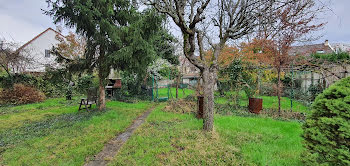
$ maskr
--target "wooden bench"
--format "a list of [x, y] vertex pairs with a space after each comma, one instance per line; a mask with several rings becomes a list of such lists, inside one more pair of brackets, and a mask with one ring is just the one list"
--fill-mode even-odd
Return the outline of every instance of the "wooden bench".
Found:
[[[90, 107], [91, 109], [92, 104], [96, 104], [97, 102], [97, 89], [95, 88], [89, 88], [87, 94], [87, 98], [82, 98], [80, 103], [79, 110], [79, 111], [83, 109], [89, 110]], [[82, 108], [82, 105], [85, 105], [85, 108]]]

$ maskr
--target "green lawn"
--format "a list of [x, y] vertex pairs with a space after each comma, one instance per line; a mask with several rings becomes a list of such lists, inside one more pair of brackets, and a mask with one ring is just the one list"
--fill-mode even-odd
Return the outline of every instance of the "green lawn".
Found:
[[40, 121], [52, 116], [68, 113], [76, 112], [77, 105], [79, 98], [75, 97], [73, 101], [66, 101], [62, 98], [49, 99], [44, 102], [38, 103], [15, 106], [0, 107], [0, 132], [7, 129], [13, 128], [20, 127], [26, 123], [30, 123]]
[[243, 160], [248, 163], [252, 163], [258, 165], [302, 165], [300, 159], [300, 155], [303, 149], [301, 135], [302, 133], [301, 124], [297, 122], [290, 122], [273, 120], [268, 118], [249, 117], [223, 116], [217, 116], [215, 120], [216, 129], [227, 142], [228, 145], [236, 146], [240, 148]]
[[[254, 117], [223, 116], [215, 115], [215, 132], [209, 133], [202, 131], [202, 120], [199, 120], [188, 114], [179, 114], [161, 111], [166, 103], [161, 103], [149, 116], [146, 121], [125, 144], [115, 158], [111, 161], [110, 165], [301, 165], [299, 156], [302, 150], [301, 141], [301, 130], [299, 122], [292, 122], [273, 120], [268, 118]], [[67, 101], [62, 98], [54, 99], [49, 99], [41, 103], [13, 106], [0, 107], [0, 165], [81, 165], [98, 153], [109, 140], [126, 129], [131, 124], [133, 120], [155, 104], [148, 101], [143, 101], [135, 103], [127, 103], [112, 101], [107, 102], [107, 111], [78, 111], [78, 104], [79, 98], [75, 97], [73, 101]], [[181, 98], [195, 92], [191, 90], [186, 90], [186, 94], [179, 93]], [[171, 88], [174, 93], [176, 88]]]
[[50, 99], [42, 103], [31, 104], [13, 107], [1, 107], [0, 122], [0, 165], [81, 165], [90, 157], [102, 150], [104, 144], [117, 134], [125, 130], [132, 122], [137, 117], [153, 105], [149, 102], [128, 103], [116, 102], [107, 102], [107, 111], [82, 111], [78, 112], [78, 106], [77, 102], [67, 102], [63, 99]]
[[[272, 108], [277, 109], [278, 107], [278, 97], [276, 96], [257, 96], [257, 98], [262, 98], [263, 100], [263, 108]], [[293, 111], [306, 113], [310, 111], [310, 109], [299, 101], [293, 100]], [[286, 110], [291, 110], [291, 99], [287, 97], [282, 97], [281, 100], [281, 109]], [[242, 93], [241, 91], [240, 96], [241, 96], [240, 101], [240, 105], [243, 106], [247, 106], [248, 104], [248, 98], [243, 91]], [[221, 104], [231, 103], [233, 102], [224, 97], [216, 97], [215, 102]]]
[[161, 107], [152, 112], [148, 118], [146, 123], [142, 125], [122, 148], [118, 154], [109, 165], [301, 165], [300, 156], [302, 149], [301, 143], [302, 139], [300, 136], [302, 131], [299, 122], [288, 122], [256, 117], [215, 116], [215, 132], [211, 134], [202, 131], [202, 120], [197, 120], [191, 115], [178, 114], [161, 111]]
[[[185, 98], [186, 96], [195, 94], [195, 91], [191, 89], [187, 89], [181, 90], [183, 89], [178, 89], [178, 97], [181, 98]], [[161, 97], [167, 97], [168, 95], [168, 88], [161, 88], [159, 89], [158, 90], [158, 96]], [[170, 88], [171, 92], [170, 90], [169, 97], [175, 99], [176, 97], [176, 88]], [[154, 92], [154, 95], [156, 95], [156, 89]]]
[[[277, 109], [278, 107], [278, 100], [277, 96], [258, 96], [258, 98], [262, 98], [263, 100], [263, 108], [272, 108]], [[309, 112], [309, 107], [306, 106], [300, 102], [295, 100], [293, 100], [293, 111], [306, 113]], [[290, 98], [286, 97], [282, 97], [281, 104], [281, 108], [284, 110], [290, 110], [291, 108], [291, 102]], [[185, 89], [185, 95], [182, 90], [183, 89], [179, 89], [179, 98], [183, 98], [189, 95], [194, 95], [195, 91], [191, 89]], [[247, 106], [248, 104], [248, 98], [243, 91], [239, 94], [241, 95], [240, 105], [243, 106]], [[233, 102], [224, 97], [215, 97], [215, 102], [221, 104], [231, 103]], [[159, 97], [167, 97], [168, 89], [169, 88], [160, 88], [162, 89], [158, 89], [158, 93]], [[175, 98], [176, 96], [176, 88], [171, 88], [171, 93], [170, 98]]]
[[56, 107], [63, 107], [76, 105], [79, 101], [80, 98], [78, 97], [74, 97], [73, 100], [69, 101], [64, 100], [64, 98], [52, 98], [45, 100], [45, 102], [36, 103], [30, 104], [21, 105], [17, 106], [8, 106], [0, 107], [0, 115], [8, 114], [12, 113], [16, 113], [25, 111], [42, 109]]

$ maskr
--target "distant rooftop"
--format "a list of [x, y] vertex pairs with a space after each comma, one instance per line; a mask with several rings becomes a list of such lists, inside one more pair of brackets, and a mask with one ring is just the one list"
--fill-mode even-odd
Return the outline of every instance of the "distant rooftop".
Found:
[[335, 51], [332, 47], [328, 42], [328, 40], [327, 39], [324, 43], [320, 44], [305, 45], [301, 46], [295, 46], [291, 47], [290, 52], [289, 50], [289, 55], [293, 55], [291, 56], [297, 55], [308, 56], [314, 53], [329, 54], [334, 52]]

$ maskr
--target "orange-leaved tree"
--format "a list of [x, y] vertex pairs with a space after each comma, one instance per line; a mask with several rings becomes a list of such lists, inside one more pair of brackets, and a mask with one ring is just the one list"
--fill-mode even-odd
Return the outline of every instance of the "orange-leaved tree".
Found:
[[258, 67], [268, 66], [272, 64], [273, 62], [274, 54], [274, 50], [275, 52], [273, 41], [264, 39], [254, 39], [250, 42], [244, 43], [246, 42], [241, 43], [241, 47], [240, 54], [241, 52], [242, 61], [249, 62], [257, 66]]
[[241, 51], [242, 61], [250, 63], [251, 65], [250, 67], [254, 69], [250, 69], [256, 71], [257, 81], [256, 91], [260, 94], [260, 85], [262, 81], [262, 80], [266, 80], [263, 78], [264, 74], [265, 73], [261, 73], [261, 70], [264, 70], [269, 68], [273, 65], [275, 52], [274, 42], [270, 40], [264, 39], [260, 39], [256, 38], [249, 42], [245, 43], [245, 42], [241, 43]]
[[[238, 47], [233, 46], [225, 45], [221, 52], [220, 53], [218, 57], [217, 61], [219, 68], [224, 68], [231, 64], [237, 57], [238, 59], [240, 55], [240, 51]], [[211, 62], [213, 53], [213, 50], [211, 49], [206, 51], [205, 52], [205, 58], [206, 62]]]

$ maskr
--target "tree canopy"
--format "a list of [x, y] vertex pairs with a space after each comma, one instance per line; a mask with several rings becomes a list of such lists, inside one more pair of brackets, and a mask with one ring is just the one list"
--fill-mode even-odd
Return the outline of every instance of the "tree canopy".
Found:
[[146, 66], [154, 60], [156, 56], [166, 57], [170, 58], [169, 51], [159, 52], [164, 46], [159, 41], [173, 40], [172, 39], [162, 25], [164, 17], [149, 9], [139, 13], [128, 0], [92, 0], [88, 1], [72, 0], [46, 0], [49, 5], [49, 10], [43, 12], [54, 19], [54, 23], [62, 22], [68, 27], [75, 28], [77, 33], [83, 36], [86, 40], [86, 48], [84, 54], [83, 59], [80, 59], [80, 65], [77, 65], [78, 70], [85, 69], [97, 69], [99, 78], [99, 109], [105, 109], [105, 95], [104, 93], [105, 79], [109, 74], [111, 68], [119, 70], [126, 70], [138, 73], [145, 73]]

